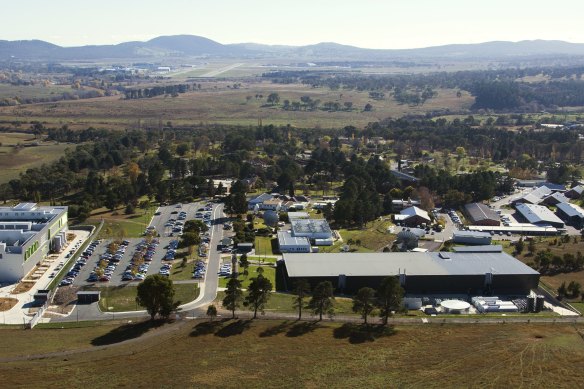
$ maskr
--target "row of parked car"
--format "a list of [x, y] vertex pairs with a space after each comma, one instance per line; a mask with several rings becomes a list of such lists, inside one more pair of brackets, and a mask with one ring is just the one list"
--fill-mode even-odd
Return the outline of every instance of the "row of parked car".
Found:
[[202, 261], [197, 261], [195, 264], [193, 275], [193, 278], [198, 279], [203, 279], [206, 271], [205, 263]]
[[[125, 240], [118, 246], [115, 252], [107, 252], [99, 256], [99, 258], [95, 268], [90, 274], [87, 280], [89, 282], [109, 282], [113, 275], [129, 244], [129, 241]], [[105, 266], [102, 265], [105, 263]]]
[[[96, 240], [91, 242], [86, 249], [76, 261], [64, 278], [60, 281], [59, 286], [64, 286], [71, 285], [79, 274], [83, 266], [85, 266], [89, 258], [93, 253], [95, 249], [100, 242], [100, 240]], [[79, 243], [71, 249], [67, 256], [70, 257], [75, 251], [79, 246], [81, 244]], [[57, 270], [59, 270], [61, 265], [60, 264]]]
[[144, 240], [138, 244], [131, 260], [129, 264], [122, 275], [122, 281], [140, 281], [145, 279], [159, 243], [158, 238], [153, 238], [152, 241], [148, 242]]
[[232, 267], [231, 263], [225, 263], [221, 265], [221, 266], [218, 274], [221, 276], [226, 276], [224, 277], [231, 276], [232, 272]]

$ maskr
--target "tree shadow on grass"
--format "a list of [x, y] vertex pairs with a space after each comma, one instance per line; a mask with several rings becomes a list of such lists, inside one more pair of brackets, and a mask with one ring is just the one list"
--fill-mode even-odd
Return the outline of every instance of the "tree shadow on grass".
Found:
[[274, 336], [280, 334], [284, 332], [289, 328], [290, 324], [287, 320], [275, 326], [268, 328], [260, 333], [259, 336], [262, 337], [267, 337]]
[[344, 323], [341, 327], [336, 328], [333, 332], [333, 336], [337, 339], [348, 339], [351, 344], [357, 344], [367, 342], [372, 342], [379, 338], [394, 335], [396, 331], [393, 326], [371, 325], [348, 323]]
[[194, 337], [212, 334], [216, 334], [214, 333], [223, 326], [224, 322], [228, 321], [228, 318], [223, 320], [215, 321], [208, 321], [199, 323], [195, 326], [190, 334], [190, 336]]
[[314, 331], [316, 329], [321, 327], [317, 321], [312, 321], [310, 322], [299, 322], [292, 326], [288, 331], [286, 335], [288, 337], [298, 337]]
[[107, 333], [98, 337], [94, 338], [91, 342], [92, 345], [97, 346], [108, 345], [118, 343], [127, 340], [140, 337], [151, 329], [159, 327], [165, 324], [166, 320], [149, 320], [141, 322], [123, 325], [114, 329]]
[[244, 331], [250, 327], [252, 320], [237, 320], [219, 329], [215, 334], [215, 336], [222, 337], [224, 338], [236, 335], [241, 335]]

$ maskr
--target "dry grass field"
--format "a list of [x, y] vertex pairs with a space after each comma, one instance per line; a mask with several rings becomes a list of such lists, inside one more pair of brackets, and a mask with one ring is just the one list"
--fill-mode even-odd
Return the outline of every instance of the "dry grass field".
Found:
[[[1, 354], [0, 377], [5, 387], [77, 387], [276, 388], [501, 388], [517, 387], [530, 388], [563, 388], [580, 387], [584, 376], [584, 344], [581, 329], [565, 325], [432, 325], [400, 326], [382, 331], [375, 329], [368, 332], [353, 324], [238, 320], [209, 322], [186, 321], [159, 327], [144, 323], [135, 323], [118, 326], [101, 325], [97, 327], [64, 329], [2, 330], [3, 344]], [[47, 355], [40, 359], [29, 360], [14, 358], [64, 350], [79, 350], [75, 353]], [[132, 338], [136, 339], [117, 346], [112, 343]]]
[[[289, 124], [298, 127], [312, 127], [331, 128], [352, 125], [361, 127], [369, 123], [389, 117], [397, 117], [407, 114], [420, 114], [428, 111], [447, 108], [454, 111], [469, 108], [474, 99], [466, 93], [458, 99], [455, 90], [446, 89], [438, 90], [438, 96], [421, 106], [413, 107], [399, 104], [390, 97], [380, 101], [370, 99], [367, 92], [349, 91], [333, 91], [323, 88], [312, 88], [306, 85], [295, 84], [289, 85], [273, 84], [267, 81], [243, 82], [239, 89], [228, 88], [234, 81], [206, 82], [202, 91], [185, 93], [174, 98], [161, 96], [149, 99], [123, 100], [118, 96], [54, 103], [26, 105], [0, 108], [0, 121], [25, 120], [39, 120], [52, 125], [68, 124], [73, 128], [80, 128], [89, 126], [115, 128], [136, 127], [145, 122], [171, 121], [176, 125], [183, 125], [203, 123], [216, 123], [240, 125], [256, 125], [261, 118], [263, 124], [285, 125]], [[330, 112], [319, 110], [313, 112], [284, 110], [280, 107], [266, 105], [266, 96], [273, 92], [279, 93], [281, 105], [284, 100], [299, 101], [301, 96], [307, 95], [324, 103], [329, 101], [341, 103], [352, 102], [354, 108], [350, 111]], [[363, 112], [363, 108], [368, 102], [375, 108], [370, 112]], [[263, 95], [263, 99], [256, 99], [255, 95]], [[252, 95], [251, 101], [245, 98]]]
[[33, 135], [22, 133], [0, 133], [0, 183], [4, 183], [18, 177], [20, 173], [25, 171], [30, 168], [39, 167], [43, 164], [51, 163], [61, 157], [66, 149], [74, 146], [49, 142], [40, 142], [38, 146], [31, 147], [15, 148], [17, 144], [25, 145], [37, 142]]

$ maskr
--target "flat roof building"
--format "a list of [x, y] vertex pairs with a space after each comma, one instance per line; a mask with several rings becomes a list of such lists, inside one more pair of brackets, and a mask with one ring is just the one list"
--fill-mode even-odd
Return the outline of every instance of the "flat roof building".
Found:
[[400, 283], [407, 293], [433, 294], [438, 293], [458, 293], [473, 294], [492, 293], [526, 295], [538, 286], [540, 274], [536, 271], [504, 252], [457, 253], [417, 252], [409, 252], [401, 253], [338, 253], [306, 254], [283, 254], [283, 261], [278, 261], [278, 270], [276, 285], [278, 290], [290, 290], [296, 279], [305, 278], [313, 286], [322, 281], [330, 281], [338, 292], [353, 293], [363, 287], [377, 288], [385, 277], [394, 276], [399, 278]]
[[547, 225], [552, 226], [558, 228], [564, 228], [564, 222], [557, 216], [546, 207], [544, 206], [529, 204], [517, 204], [516, 208], [523, 218], [525, 218], [528, 222], [537, 226], [542, 226]]
[[292, 234], [295, 237], [305, 237], [309, 239], [332, 239], [332, 231], [328, 223], [325, 219], [290, 219]]
[[41, 262], [50, 252], [60, 252], [66, 243], [67, 220], [67, 206], [49, 207], [39, 206], [35, 203], [22, 203], [12, 207], [0, 207], [0, 282], [12, 283], [21, 279], [31, 271], [37, 263]]
[[520, 197], [513, 201], [514, 204], [521, 203], [535, 204], [536, 205], [541, 203], [545, 197], [549, 196], [553, 193], [551, 189], [545, 186], [540, 186], [528, 193], [521, 197]]
[[279, 249], [281, 253], [311, 253], [311, 245], [309, 239], [305, 237], [296, 237], [292, 235], [290, 231], [278, 231], [278, 241]]
[[484, 232], [463, 230], [453, 231], [453, 242], [458, 244], [479, 245], [490, 245], [492, 240], [490, 233]]
[[469, 223], [473, 225], [496, 226], [500, 226], [500, 216], [494, 211], [486, 205], [481, 203], [473, 203], [464, 205], [465, 214]]

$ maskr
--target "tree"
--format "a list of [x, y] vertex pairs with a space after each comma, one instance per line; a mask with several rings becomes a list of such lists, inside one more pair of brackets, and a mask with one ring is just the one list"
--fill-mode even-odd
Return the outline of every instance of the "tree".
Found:
[[567, 295], [567, 289], [566, 284], [564, 281], [557, 290], [559, 300], [560, 299]]
[[577, 297], [580, 293], [581, 286], [580, 283], [573, 281], [571, 281], [567, 287], [567, 291], [572, 298], [575, 297]]
[[247, 270], [249, 266], [249, 261], [246, 253], [244, 253], [240, 256], [239, 261], [239, 267], [245, 269], [243, 270]]
[[207, 309], [206, 314], [210, 319], [212, 322], [217, 315], [217, 308], [214, 306], [216, 305], [209, 305]]
[[534, 239], [531, 239], [528, 244], [528, 252], [533, 255], [536, 249], [536, 245]]
[[277, 104], [280, 100], [278, 93], [270, 93], [267, 98], [267, 102], [272, 105], [273, 105]]
[[364, 107], [364, 111], [367, 112], [368, 112], [372, 111], [373, 107], [370, 103], [367, 103]]
[[331, 281], [324, 281], [316, 285], [311, 299], [308, 304], [308, 308], [315, 314], [319, 314], [319, 321], [322, 321], [322, 317], [325, 313], [331, 316], [334, 314], [334, 304], [333, 287]]
[[522, 238], [521, 238], [516, 242], [515, 247], [515, 253], [518, 255], [522, 253], [524, 249], [524, 242]]
[[379, 309], [379, 315], [382, 319], [384, 325], [387, 325], [388, 317], [392, 315], [392, 311], [396, 311], [401, 308], [404, 291], [396, 277], [390, 276], [383, 279], [380, 286], [377, 290], [377, 299], [376, 304]]
[[158, 313], [159, 315], [166, 319], [177, 306], [174, 301], [175, 292], [172, 280], [157, 274], [146, 277], [146, 279], [138, 285], [136, 301], [140, 306], [145, 307], [151, 317], [152, 321]]
[[248, 293], [244, 300], [243, 304], [247, 307], [254, 312], [253, 319], [256, 319], [258, 310], [263, 313], [265, 305], [266, 305], [271, 293], [272, 288], [272, 284], [270, 280], [265, 277], [260, 273], [257, 277], [251, 278], [250, 283], [248, 287]]
[[367, 287], [363, 287], [358, 291], [356, 295], [353, 299], [353, 304], [352, 309], [354, 313], [359, 313], [364, 320], [364, 324], [367, 324], [367, 319], [369, 315], [371, 315], [375, 307], [374, 302], [375, 290], [371, 288]]
[[302, 316], [302, 310], [305, 304], [305, 300], [307, 296], [310, 291], [310, 285], [306, 279], [302, 278], [297, 280], [295, 286], [294, 291], [297, 297], [294, 297], [293, 304], [294, 308], [298, 309], [298, 320], [301, 320]]
[[243, 297], [243, 293], [241, 289], [241, 282], [236, 278], [232, 278], [227, 282], [227, 287], [225, 291], [225, 296], [222, 302], [223, 307], [224, 307], [232, 312], [232, 318], [235, 318], [235, 312], [237, 308], [239, 308]]

